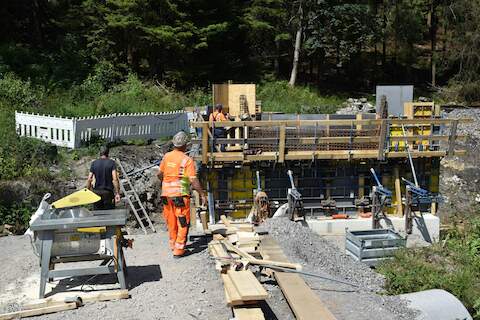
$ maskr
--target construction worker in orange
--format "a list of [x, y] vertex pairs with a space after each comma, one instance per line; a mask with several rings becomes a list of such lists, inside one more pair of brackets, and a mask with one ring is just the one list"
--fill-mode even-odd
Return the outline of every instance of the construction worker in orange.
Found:
[[[215, 105], [214, 111], [210, 114], [209, 119], [210, 122], [216, 122], [229, 121], [228, 116], [223, 113], [223, 106], [222, 104], [219, 104]], [[225, 127], [215, 127], [213, 132], [214, 138], [226, 138], [227, 136], [227, 131]], [[225, 144], [220, 144], [220, 151], [225, 152], [226, 150]]]
[[206, 205], [207, 199], [204, 191], [196, 175], [196, 169], [194, 160], [185, 154], [186, 149], [189, 137], [185, 132], [180, 131], [172, 139], [174, 150], [165, 154], [160, 164], [159, 171], [157, 175], [162, 182], [162, 191], [161, 195], [163, 204], [163, 213], [165, 221], [168, 227], [169, 237], [169, 244], [175, 258], [181, 257], [186, 253], [185, 248], [187, 240], [190, 220], [190, 189], [192, 188], [199, 193], [203, 207]]

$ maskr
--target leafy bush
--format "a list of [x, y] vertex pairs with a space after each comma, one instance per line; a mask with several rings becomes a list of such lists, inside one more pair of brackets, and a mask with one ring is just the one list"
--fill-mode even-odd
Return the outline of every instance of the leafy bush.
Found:
[[438, 96], [442, 101], [450, 102], [467, 103], [476, 102], [480, 101], [480, 81], [450, 81], [447, 87], [442, 88]]
[[474, 316], [474, 319], [480, 319], [480, 257], [479, 253], [480, 233], [480, 218], [469, 223], [463, 231], [457, 229], [447, 232], [443, 242], [426, 248], [406, 249], [398, 252], [393, 260], [388, 261], [378, 267], [378, 271], [386, 276], [387, 281], [386, 288], [389, 294], [400, 294], [437, 288], [446, 290], [459, 298]]
[[42, 93], [38, 89], [34, 88], [30, 81], [24, 81], [19, 78], [12, 73], [7, 73], [0, 78], [0, 99], [9, 104], [11, 107], [21, 109], [30, 109], [34, 107], [38, 107], [40, 105], [40, 101], [42, 97]]
[[298, 86], [292, 87], [285, 81], [277, 81], [273, 82], [267, 82], [260, 84], [257, 88], [257, 99], [262, 101], [262, 111], [276, 111], [288, 113], [332, 113], [345, 101], [345, 97], [333, 96], [322, 96], [317, 92], [311, 88]]
[[15, 234], [20, 234], [24, 232], [29, 224], [29, 221], [33, 210], [34, 210], [31, 204], [27, 202], [21, 202], [10, 207], [6, 206], [0, 205], [0, 225], [8, 224], [14, 227], [10, 231]]

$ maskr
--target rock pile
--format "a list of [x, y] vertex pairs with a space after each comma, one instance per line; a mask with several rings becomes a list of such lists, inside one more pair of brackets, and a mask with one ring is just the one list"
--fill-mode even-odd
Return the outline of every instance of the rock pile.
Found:
[[374, 113], [375, 111], [375, 106], [369, 103], [367, 99], [365, 98], [356, 99], [352, 98], [348, 98], [347, 101], [343, 103], [342, 108], [336, 111], [336, 114], [348, 114], [369, 113]]

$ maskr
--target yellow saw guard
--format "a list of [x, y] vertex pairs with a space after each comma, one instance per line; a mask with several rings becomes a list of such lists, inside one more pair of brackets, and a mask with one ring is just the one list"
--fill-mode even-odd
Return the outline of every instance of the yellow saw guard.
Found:
[[52, 203], [52, 207], [58, 209], [71, 207], [91, 204], [98, 201], [102, 198], [96, 194], [88, 189], [84, 188], [56, 201]]

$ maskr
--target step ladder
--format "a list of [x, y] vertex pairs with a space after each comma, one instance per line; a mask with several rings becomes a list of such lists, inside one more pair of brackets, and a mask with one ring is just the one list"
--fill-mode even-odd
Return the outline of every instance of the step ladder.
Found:
[[122, 192], [137, 220], [145, 234], [147, 234], [146, 226], [150, 228], [154, 232], [156, 232], [155, 228], [142, 203], [137, 193], [134, 188], [132, 183], [120, 160], [117, 159], [116, 162], [119, 168], [118, 172], [121, 192]]

